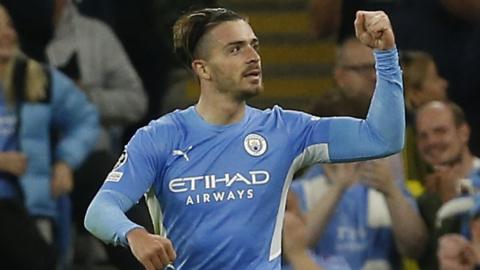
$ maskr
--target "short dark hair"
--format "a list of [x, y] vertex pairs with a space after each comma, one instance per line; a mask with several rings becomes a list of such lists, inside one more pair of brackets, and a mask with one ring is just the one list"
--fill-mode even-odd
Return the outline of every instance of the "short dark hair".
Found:
[[451, 101], [444, 101], [444, 102], [450, 109], [454, 118], [454, 121], [457, 127], [463, 124], [467, 124], [467, 122], [465, 114], [462, 108], [457, 104]]
[[[454, 122], [454, 124], [458, 127], [464, 124], [468, 124], [466, 118], [465, 114], [462, 108], [457, 104], [452, 101], [448, 100], [443, 100], [445, 101], [431, 101], [419, 107], [416, 112], [416, 116], [422, 110], [426, 107], [430, 106], [433, 103], [439, 103], [443, 105], [449, 109], [452, 114]], [[417, 117], [414, 118], [417, 119]]]
[[204, 9], [193, 10], [181, 16], [175, 23], [173, 27], [173, 40], [174, 52], [179, 58], [182, 64], [190, 68], [193, 60], [196, 55], [196, 48], [199, 41], [206, 32], [223, 22], [229, 21], [242, 20], [247, 21], [247, 18], [231, 10], [223, 8], [202, 8]]

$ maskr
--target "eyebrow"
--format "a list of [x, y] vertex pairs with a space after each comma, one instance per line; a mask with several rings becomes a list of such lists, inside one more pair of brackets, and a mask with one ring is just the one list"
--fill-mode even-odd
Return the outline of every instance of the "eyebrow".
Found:
[[250, 42], [243, 40], [235, 41], [227, 43], [224, 47], [225, 48], [227, 48], [231, 46], [237, 45], [250, 44], [259, 44], [259, 42], [258, 38], [253, 38]]

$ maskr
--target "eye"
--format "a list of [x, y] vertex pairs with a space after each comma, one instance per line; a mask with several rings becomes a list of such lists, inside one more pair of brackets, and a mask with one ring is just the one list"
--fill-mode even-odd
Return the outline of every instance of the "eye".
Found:
[[426, 140], [428, 136], [424, 133], [420, 133], [417, 138], [419, 139], [417, 140], [422, 140], [422, 141]]
[[230, 53], [235, 53], [239, 52], [241, 48], [240, 49], [240, 45], [236, 45], [232, 47], [231, 46]]
[[435, 129], [435, 134], [438, 135], [443, 135], [447, 134], [447, 129], [445, 128], [439, 128]]
[[258, 52], [260, 49], [260, 45], [257, 43], [253, 43], [255, 44], [252, 44], [253, 49]]

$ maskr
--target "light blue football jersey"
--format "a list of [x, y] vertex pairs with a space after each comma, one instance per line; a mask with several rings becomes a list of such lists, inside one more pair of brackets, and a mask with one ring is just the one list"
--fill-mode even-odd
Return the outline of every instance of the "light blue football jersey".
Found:
[[[104, 189], [117, 190], [134, 200], [152, 185], [163, 212], [164, 224], [168, 237], [172, 240], [179, 256], [178, 261], [189, 261], [187, 269], [192, 269], [193, 265], [202, 269], [231, 269], [241, 261], [249, 262], [263, 269], [274, 269], [277, 262], [272, 262], [280, 253], [280, 239], [286, 190], [293, 173], [307, 161], [329, 162], [327, 140], [329, 121], [321, 121], [306, 114], [285, 111], [276, 106], [273, 110], [261, 111], [247, 106], [245, 116], [241, 122], [227, 126], [212, 126], [203, 121], [193, 107], [183, 111], [177, 111], [164, 117], [138, 132], [127, 147], [124, 163], [107, 178]], [[235, 251], [234, 256], [224, 256], [227, 250]], [[201, 256], [189, 256], [190, 252]]]
[[166, 235], [172, 242], [177, 253], [177, 258], [174, 263], [176, 269], [190, 270], [247, 269], [280, 269], [281, 233], [287, 192], [294, 173], [300, 168], [316, 162], [331, 162], [363, 159], [388, 155], [400, 150], [402, 146], [405, 121], [401, 76], [396, 50], [376, 53], [379, 78], [369, 114], [366, 120], [343, 117], [321, 119], [302, 112], [284, 110], [279, 107], [263, 111], [247, 106], [242, 120], [234, 124], [223, 126], [209, 124], [197, 113], [194, 106], [168, 114], [139, 130], [132, 138], [114, 169], [109, 175], [87, 212], [86, 227], [95, 235], [105, 241], [126, 243], [125, 234], [136, 225], [130, 223], [122, 213], [151, 188], [159, 203]]

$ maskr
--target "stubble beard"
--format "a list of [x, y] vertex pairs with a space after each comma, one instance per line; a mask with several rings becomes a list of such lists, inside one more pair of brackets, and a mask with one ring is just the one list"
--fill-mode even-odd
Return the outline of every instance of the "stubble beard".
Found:
[[451, 167], [455, 165], [459, 164], [464, 161], [463, 160], [464, 147], [462, 147], [456, 154], [452, 156], [445, 160], [441, 160], [436, 164], [433, 165], [437, 165]]
[[453, 166], [459, 164], [463, 161], [463, 156], [464, 148], [462, 147], [457, 154], [453, 156], [453, 157], [449, 159], [444, 162], [443, 161], [443, 165]]
[[255, 97], [260, 95], [263, 91], [263, 86], [264, 85], [260, 84], [259, 85], [253, 88], [248, 89], [244, 89], [239, 91], [238, 92], [237, 98], [240, 100], [248, 100]]

